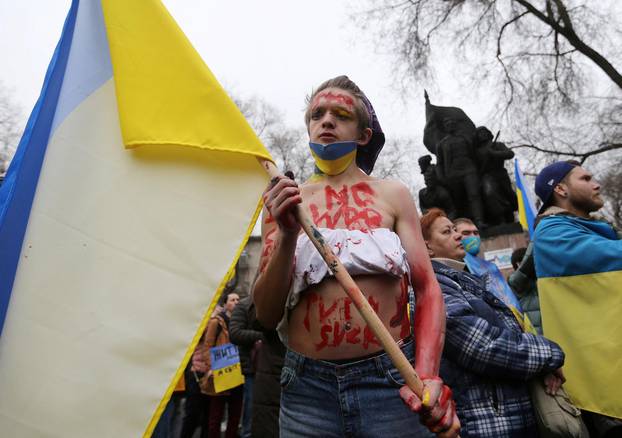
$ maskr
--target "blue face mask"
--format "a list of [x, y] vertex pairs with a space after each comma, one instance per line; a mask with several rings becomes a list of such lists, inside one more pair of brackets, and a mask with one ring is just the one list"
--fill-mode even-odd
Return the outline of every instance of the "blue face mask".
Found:
[[462, 242], [463, 246], [466, 252], [474, 256], [478, 254], [480, 250], [481, 241], [480, 237], [476, 236], [463, 237]]

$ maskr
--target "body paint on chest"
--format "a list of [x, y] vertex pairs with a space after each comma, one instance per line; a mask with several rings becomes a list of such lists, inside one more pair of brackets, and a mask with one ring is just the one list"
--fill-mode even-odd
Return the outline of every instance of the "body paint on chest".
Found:
[[343, 185], [341, 190], [337, 191], [332, 187], [328, 185], [324, 187], [326, 209], [321, 211], [318, 205], [314, 203], [309, 204], [313, 220], [316, 226], [323, 226], [334, 230], [342, 219], [347, 229], [358, 229], [364, 231], [380, 227], [382, 223], [382, 215], [376, 210], [370, 207], [374, 203], [375, 193], [371, 187], [365, 182], [360, 182], [351, 186]]

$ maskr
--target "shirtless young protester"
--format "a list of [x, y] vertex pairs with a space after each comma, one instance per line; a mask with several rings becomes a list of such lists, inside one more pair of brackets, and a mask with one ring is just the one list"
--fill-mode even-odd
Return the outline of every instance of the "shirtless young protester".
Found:
[[[407, 188], [397, 181], [377, 179], [369, 175], [384, 143], [384, 137], [370, 102], [356, 85], [344, 75], [325, 82], [309, 98], [305, 117], [317, 173], [300, 187], [293, 180], [283, 177], [273, 180], [264, 193], [265, 210], [262, 231], [263, 247], [259, 273], [253, 291], [258, 320], [267, 328], [277, 328], [288, 349], [281, 379], [282, 391], [280, 420], [281, 436], [392, 436], [431, 436], [427, 428], [443, 437], [457, 437], [459, 425], [450, 391], [438, 377], [439, 363], [444, 341], [445, 314], [443, 300], [422, 239], [415, 204]], [[399, 391], [404, 382], [368, 326], [342, 288], [330, 274], [326, 265], [295, 219], [294, 206], [299, 205], [311, 212], [312, 220], [348, 270], [387, 329], [414, 365], [425, 386], [424, 397], [430, 400], [425, 406], [409, 392], [409, 404], [417, 406], [419, 415], [412, 413], [401, 400]], [[408, 284], [411, 279], [415, 292], [414, 337], [408, 317]]]

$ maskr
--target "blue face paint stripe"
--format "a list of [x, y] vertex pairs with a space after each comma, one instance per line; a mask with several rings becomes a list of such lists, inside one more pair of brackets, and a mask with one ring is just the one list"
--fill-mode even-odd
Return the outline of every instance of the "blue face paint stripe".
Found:
[[58, 99], [62, 86], [72, 41], [79, 1], [73, 0], [58, 44], [48, 67], [40, 96], [30, 116], [14, 157], [0, 191], [0, 335], [5, 320], [26, 229], [53, 121], [55, 116]]
[[314, 143], [309, 143], [311, 149], [320, 159], [325, 160], [335, 160], [343, 157], [355, 150], [358, 146], [356, 142], [349, 141], [347, 142], [342, 142], [332, 143], [325, 146], [320, 144]]

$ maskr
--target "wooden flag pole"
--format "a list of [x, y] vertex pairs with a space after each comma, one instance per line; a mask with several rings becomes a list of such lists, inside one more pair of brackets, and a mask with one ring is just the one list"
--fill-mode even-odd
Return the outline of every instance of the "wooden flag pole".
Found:
[[[416, 372], [408, 360], [360, 290], [358, 286], [327, 244], [319, 231], [315, 226], [308, 215], [299, 205], [298, 205], [295, 213], [298, 221], [309, 238], [321, 255], [336, 279], [352, 301], [363, 318], [379, 341], [386, 352], [404, 379], [407, 386], [423, 401], [423, 384]], [[276, 166], [269, 160], [257, 158], [272, 179], [282, 175]]]

